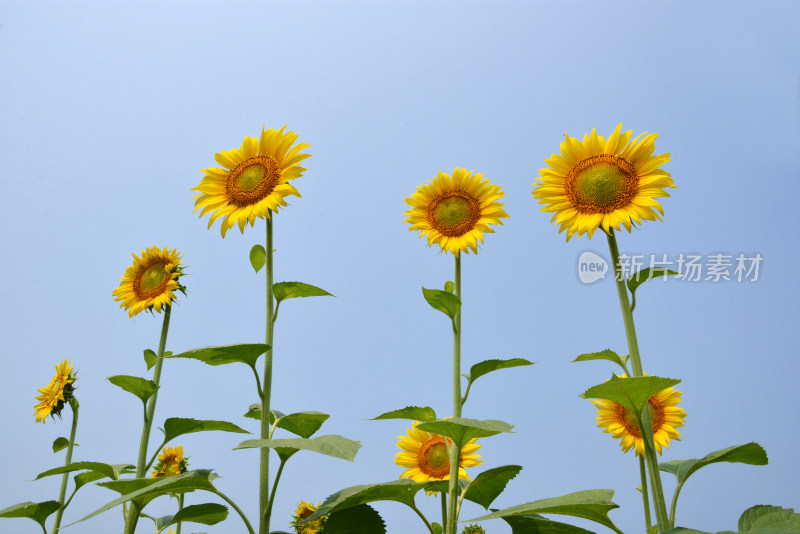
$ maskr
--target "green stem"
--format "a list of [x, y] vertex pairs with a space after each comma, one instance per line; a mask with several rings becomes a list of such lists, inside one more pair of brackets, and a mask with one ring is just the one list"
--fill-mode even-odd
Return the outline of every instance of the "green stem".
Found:
[[[167, 337], [171, 314], [171, 305], [167, 305], [164, 309], [164, 315], [156, 362], [154, 369], [153, 381], [156, 386], [156, 390], [149, 400], [146, 408], [137, 464], [136, 478], [144, 478], [147, 466], [147, 456], [150, 433], [152, 427], [157, 399]], [[133, 534], [135, 530], [139, 515], [141, 511], [136, 503], [131, 502], [126, 520], [125, 531], [126, 534]]]
[[281, 475], [285, 465], [286, 461], [281, 460], [279, 467], [274, 480], [272, 490], [269, 501], [267, 511], [267, 517], [271, 517], [271, 513], [275, 496], [276, 491]]
[[443, 529], [447, 524], [447, 494], [443, 492], [441, 494], [441, 505], [442, 521]]
[[669, 518], [670, 526], [674, 528], [677, 503], [680, 491], [681, 491], [683, 483], [679, 482], [675, 490], [671, 504], [670, 514]]
[[[632, 313], [625, 278], [620, 265], [618, 247], [614, 233], [611, 229], [607, 234], [612, 263], [614, 267], [616, 284], [623, 318], [634, 377], [640, 377], [644, 375]], [[669, 525], [664, 496], [657, 461], [652, 432], [652, 424], [648, 406], [641, 413], [643, 439], [645, 447], [645, 457], [653, 495], [653, 500], [659, 532], [668, 531]]]
[[[73, 397], [69, 402], [71, 408], [73, 413], [73, 418], [65, 462], [65, 466], [71, 464], [78, 420], [79, 402]], [[52, 533], [57, 534], [59, 530], [63, 512], [66, 507], [65, 502], [66, 492], [69, 476], [68, 472], [63, 474], [58, 503], [59, 507], [55, 516]]]
[[[445, 534], [456, 534], [456, 527], [458, 514], [457, 507], [458, 474], [460, 458], [460, 450], [454, 442], [449, 449], [450, 469], [449, 473], [448, 510], [447, 524], [445, 530]], [[461, 417], [462, 410], [460, 357], [461, 353], [461, 313], [460, 308], [453, 319], [453, 415], [456, 419]], [[456, 252], [455, 257], [455, 278], [454, 282], [455, 288], [454, 295], [461, 300], [461, 263], [460, 252]]]
[[[262, 401], [260, 433], [261, 439], [269, 439], [270, 402], [272, 378], [273, 353], [272, 349], [273, 341], [274, 310], [273, 281], [273, 215], [270, 211], [266, 220], [266, 332], [265, 341], [268, 346], [265, 356], [262, 392]], [[269, 530], [270, 512], [269, 464], [270, 448], [260, 448], [260, 472], [259, 485], [260, 509], [259, 534], [268, 534]]]
[[[178, 512], [179, 512], [183, 509], [184, 505], [184, 494], [179, 494], [178, 497]], [[176, 534], [181, 534], [181, 529], [182, 523], [178, 522], [176, 526]]]
[[414, 504], [410, 505], [410, 506], [418, 515], [423, 521], [431, 534], [435, 534], [435, 532], [432, 526], [425, 516], [422, 513]]
[[651, 528], [652, 524], [649, 500], [647, 484], [646, 469], [644, 457], [640, 456], [639, 457], [641, 488], [645, 517], [646, 529], [647, 532]]
[[229, 504], [240, 516], [245, 524], [249, 534], [256, 534], [252, 526], [247, 518], [241, 509], [229, 498], [224, 494], [215, 488], [211, 490], [208, 490], [219, 496]]

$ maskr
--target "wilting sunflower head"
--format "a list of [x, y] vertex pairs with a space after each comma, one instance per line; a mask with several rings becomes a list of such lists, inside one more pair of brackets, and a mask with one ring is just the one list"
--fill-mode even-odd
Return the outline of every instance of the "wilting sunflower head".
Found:
[[633, 223], [641, 224], [642, 220], [661, 220], [664, 211], [656, 198], [670, 196], [664, 188], [676, 187], [669, 174], [658, 167], [671, 160], [668, 153], [654, 156], [656, 134], [643, 133], [631, 141], [632, 130], [621, 133], [621, 122], [607, 140], [592, 130], [591, 134], [585, 134], [582, 141], [566, 135], [560, 147], [561, 154], [553, 154], [544, 162], [549, 166], [539, 170], [540, 177], [534, 182], [533, 196], [544, 206], [541, 211], [554, 213], [551, 221], [559, 225], [559, 232], [566, 230], [567, 242], [576, 232], [579, 237], [586, 232], [590, 238], [600, 226], [608, 234], [612, 228], [620, 229], [620, 223], [630, 232]]
[[56, 373], [47, 386], [36, 391], [41, 394], [34, 399], [40, 401], [34, 408], [34, 414], [37, 422], [44, 423], [48, 415], [54, 418], [57, 414], [60, 417], [61, 412], [66, 404], [73, 398], [74, 389], [74, 383], [76, 379], [75, 371], [69, 364], [69, 360], [65, 359], [59, 364], [55, 366]]
[[305, 523], [301, 523], [313, 514], [321, 504], [314, 505], [301, 500], [294, 514], [291, 524], [297, 534], [318, 534], [322, 532], [325, 523], [327, 519], [326, 515]]
[[[659, 392], [649, 399], [649, 410], [655, 447], [658, 453], [662, 455], [662, 447], [669, 447], [671, 438], [680, 442], [681, 436], [676, 428], [684, 426], [683, 421], [687, 415], [685, 411], [677, 406], [681, 399], [681, 392], [671, 387]], [[626, 454], [633, 446], [637, 455], [644, 455], [644, 443], [640, 429], [635, 417], [628, 409], [617, 403], [609, 400], [592, 400], [598, 409], [596, 421], [603, 432], [612, 434], [614, 438], [621, 438], [621, 447]], [[628, 377], [623, 374], [621, 378]]]
[[458, 254], [460, 251], [477, 253], [479, 240], [483, 243], [483, 233], [495, 233], [489, 225], [502, 224], [501, 218], [509, 217], [502, 208], [503, 204], [496, 201], [504, 196], [499, 186], [490, 184], [489, 179], [483, 179], [483, 174], [457, 167], [453, 172], [452, 178], [441, 170], [431, 182], [418, 187], [415, 193], [404, 201], [413, 207], [405, 212], [406, 218], [404, 222], [410, 223], [410, 231], [421, 230], [420, 238], [427, 235], [429, 247], [438, 243], [442, 251]]
[[188, 467], [188, 459], [184, 458], [182, 445], [171, 447], [165, 447], [162, 451], [158, 458], [158, 462], [150, 478], [155, 478], [175, 476], [186, 472]]
[[486, 532], [482, 527], [477, 524], [470, 524], [472, 525], [467, 525], [462, 532], [462, 534], [486, 534]]
[[[425, 482], [433, 480], [449, 480], [450, 461], [444, 436], [424, 431], [417, 428], [419, 421], [412, 423], [412, 428], [407, 430], [408, 436], [398, 436], [399, 440], [397, 446], [402, 450], [395, 455], [394, 463], [407, 469], [399, 478], [409, 478], [416, 482]], [[458, 474], [459, 479], [470, 480], [464, 468], [477, 466], [483, 463], [481, 456], [474, 453], [482, 446], [476, 443], [477, 437], [466, 443], [461, 450]], [[425, 491], [429, 495], [438, 493]]]
[[127, 268], [124, 275], [120, 280], [120, 285], [112, 293], [116, 301], [122, 301], [119, 307], [127, 309], [130, 318], [144, 310], [160, 312], [163, 307], [169, 306], [176, 297], [173, 291], [178, 290], [185, 294], [185, 287], [179, 283], [179, 279], [183, 274], [183, 266], [180, 261], [180, 255], [175, 248], [171, 251], [167, 248], [150, 247], [142, 251], [141, 258], [133, 253], [133, 264]]
[[267, 218], [281, 206], [287, 206], [284, 198], [291, 195], [302, 196], [289, 182], [300, 177], [305, 169], [298, 164], [310, 155], [301, 151], [311, 145], [303, 143], [293, 145], [299, 136], [291, 131], [285, 133], [285, 126], [279, 130], [262, 128], [260, 138], [245, 137], [240, 148], [217, 153], [214, 158], [224, 168], [210, 168], [201, 170], [205, 175], [198, 186], [191, 190], [200, 192], [193, 199], [195, 203], [194, 211], [201, 209], [200, 217], [213, 211], [208, 224], [209, 229], [216, 220], [221, 218], [221, 234], [223, 238], [228, 230], [238, 223], [241, 233], [248, 222], [253, 226], [256, 218]]

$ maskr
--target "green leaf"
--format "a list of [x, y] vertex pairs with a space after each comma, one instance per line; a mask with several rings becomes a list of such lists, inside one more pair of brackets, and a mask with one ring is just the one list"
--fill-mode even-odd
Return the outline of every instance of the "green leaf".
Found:
[[443, 532], [443, 528], [441, 524], [434, 522], [431, 525], [435, 533], [436, 534], [442, 534]]
[[322, 530], [322, 534], [385, 534], [386, 530], [385, 525], [378, 512], [366, 504], [362, 504], [333, 513], [329, 516]]
[[71, 463], [65, 466], [57, 467], [41, 473], [37, 475], [36, 480], [49, 476], [77, 471], [94, 471], [114, 480], [118, 480], [121, 472], [127, 468], [135, 468], [130, 464], [108, 464], [97, 462], [84, 461], [82, 462]]
[[326, 435], [321, 437], [311, 438], [267, 439], [247, 440], [240, 443], [235, 449], [256, 448], [266, 447], [276, 449], [284, 449], [293, 450], [287, 457], [299, 450], [307, 450], [353, 462], [358, 450], [362, 446], [360, 442], [351, 440], [338, 435]]
[[266, 251], [264, 247], [259, 244], [255, 244], [251, 249], [249, 254], [250, 262], [256, 273], [258, 273], [262, 267], [266, 264]]
[[270, 348], [268, 344], [236, 344], [232, 345], [207, 347], [188, 351], [176, 355], [164, 356], [172, 358], [187, 358], [199, 360], [209, 365], [215, 366], [220, 365], [239, 362], [244, 363], [254, 369], [258, 358]]
[[680, 380], [655, 376], [621, 378], [614, 375], [609, 381], [592, 387], [582, 394], [583, 398], [594, 398], [614, 401], [636, 414], [641, 414], [644, 407], [652, 396], [665, 389], [680, 383]]
[[54, 440], [52, 447], [54, 453], [55, 453], [68, 447], [69, 443], [68, 439], [64, 437], [59, 437]]
[[372, 419], [372, 420], [393, 419], [405, 419], [424, 422], [436, 420], [436, 415], [434, 410], [430, 407], [423, 407], [409, 406], [404, 408], [384, 413]]
[[116, 375], [106, 378], [113, 384], [137, 396], [144, 404], [157, 391], [158, 387], [154, 381], [138, 377], [125, 375]]
[[452, 319], [454, 319], [456, 314], [460, 311], [461, 305], [460, 299], [452, 293], [443, 290], [431, 289], [427, 289], [423, 287], [422, 291], [425, 299], [431, 307], [443, 313]]
[[154, 351], [150, 349], [146, 349], [144, 352], [144, 359], [146, 363], [148, 371], [156, 364], [157, 359], [157, 355]]
[[502, 493], [509, 481], [513, 479], [522, 470], [522, 466], [516, 465], [507, 465], [487, 470], [481, 473], [470, 483], [465, 494], [465, 498], [482, 506], [488, 510], [492, 502]]
[[793, 509], [766, 505], [757, 505], [746, 510], [741, 516], [739, 520], [739, 531], [743, 533], [762, 534], [796, 533], [800, 531], [800, 514], [795, 513]]
[[700, 459], [675, 460], [658, 464], [659, 470], [674, 474], [677, 478], [678, 484], [682, 484], [696, 471], [704, 466], [719, 462], [742, 463], [752, 465], [768, 465], [767, 452], [758, 443], [752, 442], [744, 445], [730, 447], [713, 452]]
[[455, 285], [453, 281], [448, 280], [444, 285], [444, 291], [448, 292], [449, 293], [454, 293], [455, 289]]
[[436, 421], [420, 423], [417, 427], [418, 429], [438, 434], [452, 438], [459, 449], [463, 447], [468, 441], [474, 438], [487, 437], [495, 435], [502, 432], [511, 432], [513, 425], [497, 420], [487, 420], [481, 421], [472, 419], [460, 418], [452, 418], [448, 419], [441, 419]]
[[621, 368], [626, 369], [625, 364], [628, 358], [627, 356], [621, 357], [615, 352], [609, 349], [607, 349], [599, 352], [589, 353], [579, 355], [573, 362], [589, 361], [596, 360], [606, 360], [618, 364]]
[[74, 491], [77, 491], [79, 488], [88, 483], [105, 478], [107, 476], [97, 471], [88, 471], [75, 475], [74, 479], [75, 487]]
[[39, 503], [29, 502], [25, 502], [10, 506], [0, 511], [0, 518], [28, 518], [34, 520], [44, 528], [47, 517], [60, 508], [59, 502], [51, 500]]
[[654, 278], [666, 275], [676, 275], [681, 274], [666, 268], [656, 267], [654, 268], [646, 268], [638, 271], [630, 276], [627, 281], [627, 286], [633, 294], [639, 286], [645, 282]]
[[573, 525], [549, 520], [537, 514], [522, 515], [503, 517], [502, 519], [508, 523], [512, 529], [512, 534], [594, 534], [592, 532]]
[[[95, 511], [77, 521], [65, 526], [64, 528], [89, 519], [119, 505], [134, 499], [145, 498], [152, 498], [171, 493], [183, 493], [194, 490], [216, 491], [211, 481], [219, 476], [209, 470], [194, 470], [178, 475], [164, 478], [152, 479], [133, 479], [105, 482], [98, 485], [123, 493], [120, 497], [104, 505]], [[132, 489], [138, 485], [139, 489]]]
[[180, 510], [174, 515], [170, 515], [155, 519], [156, 530], [160, 531], [165, 529], [169, 526], [182, 522], [190, 522], [199, 523], [207, 525], [214, 525], [226, 519], [228, 515], [228, 507], [217, 503], [204, 503], [206, 504], [190, 505]]
[[[299, 412], [287, 415], [275, 410], [271, 410], [270, 425], [274, 424], [277, 415], [278, 427], [305, 438], [308, 438], [318, 431], [322, 425], [330, 416], [322, 412], [312, 411]], [[243, 416], [257, 420], [261, 420], [261, 404], [252, 404], [247, 412]]]
[[608, 512], [619, 506], [611, 501], [615, 491], [609, 489], [601, 490], [585, 490], [553, 498], [544, 499], [508, 508], [470, 520], [471, 521], [478, 521], [517, 515], [550, 513], [573, 516], [591, 520], [608, 527], [618, 532], [619, 531], [608, 516]]
[[415, 482], [409, 479], [400, 479], [388, 482], [354, 486], [343, 489], [329, 496], [307, 520], [311, 520], [341, 510], [362, 504], [379, 501], [396, 501], [414, 507], [414, 497], [416, 493], [424, 488], [425, 484]]
[[470, 370], [469, 379], [472, 383], [478, 378], [491, 372], [503, 369], [521, 366], [533, 365], [533, 362], [520, 358], [514, 358], [505, 360], [495, 359], [486, 360], [473, 365]]
[[[710, 534], [710, 533], [682, 527], [675, 527], [677, 528], [669, 529], [662, 534]], [[657, 534], [657, 525], [653, 525], [655, 528], [654, 533]], [[722, 532], [716, 534], [728, 534], [723, 532]], [[735, 533], [728, 533], [731, 534], [737, 534]]]
[[239, 433], [249, 433], [249, 432], [232, 423], [224, 421], [208, 420], [198, 420], [187, 418], [168, 418], [164, 424], [164, 430], [165, 434], [164, 441], [168, 442], [179, 436], [191, 433], [207, 431], [221, 431]]
[[280, 282], [273, 284], [273, 295], [278, 303], [285, 299], [303, 297], [326, 296], [335, 296], [330, 293], [318, 287], [309, 284], [298, 282]]

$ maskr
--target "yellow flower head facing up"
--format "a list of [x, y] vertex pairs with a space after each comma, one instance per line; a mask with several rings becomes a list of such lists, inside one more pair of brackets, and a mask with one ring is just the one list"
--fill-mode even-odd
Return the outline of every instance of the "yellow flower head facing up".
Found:
[[285, 133], [285, 126], [279, 130], [262, 128], [260, 138], [245, 137], [240, 148], [217, 153], [214, 158], [224, 168], [210, 168], [201, 170], [205, 175], [198, 186], [191, 190], [200, 192], [193, 199], [195, 203], [194, 211], [201, 210], [200, 217], [212, 212], [208, 225], [209, 229], [217, 219], [221, 219], [221, 234], [224, 239], [227, 231], [237, 223], [242, 233], [246, 224], [254, 225], [256, 218], [267, 218], [281, 206], [286, 206], [285, 197], [292, 195], [300, 197], [300, 193], [288, 182], [301, 177], [305, 169], [297, 164], [311, 155], [301, 151], [311, 145], [303, 143], [293, 145], [299, 136], [291, 131]]
[[[402, 451], [396, 454], [394, 461], [397, 465], [407, 468], [399, 478], [409, 478], [416, 482], [423, 482], [439, 480], [449, 480], [450, 460], [443, 436], [418, 429], [419, 421], [412, 423], [412, 428], [407, 430], [408, 436], [398, 436], [399, 440], [397, 445]], [[475, 443], [478, 438], [474, 438], [466, 443], [461, 450], [459, 463], [458, 478], [465, 480], [470, 480], [464, 468], [477, 466], [483, 463], [481, 456], [474, 453], [482, 446]], [[425, 491], [429, 495], [438, 493]]]
[[478, 241], [484, 242], [483, 233], [495, 233], [490, 225], [502, 224], [501, 218], [509, 217], [502, 208], [505, 205], [497, 201], [505, 195], [499, 186], [493, 185], [479, 173], [461, 168], [455, 168], [452, 177], [442, 171], [431, 182], [419, 186], [414, 194], [404, 201], [413, 207], [405, 212], [406, 218], [404, 222], [410, 223], [409, 231], [420, 230], [420, 238], [427, 235], [428, 245], [439, 244], [441, 250], [457, 254], [461, 251], [478, 253]]
[[621, 133], [621, 122], [607, 140], [597, 134], [595, 128], [581, 140], [567, 136], [560, 146], [560, 154], [553, 154], [544, 162], [549, 166], [539, 170], [539, 177], [534, 183], [533, 195], [544, 206], [541, 211], [554, 213], [551, 221], [559, 225], [559, 233], [566, 230], [567, 242], [576, 232], [579, 237], [586, 232], [590, 239], [600, 226], [608, 234], [612, 228], [620, 229], [620, 223], [630, 232], [633, 223], [641, 224], [642, 220], [661, 220], [664, 211], [656, 198], [670, 196], [664, 188], [676, 187], [669, 173], [658, 167], [671, 160], [668, 153], [654, 156], [656, 134], [643, 133], [631, 141], [632, 131]]
[[65, 359], [59, 364], [55, 366], [56, 373], [47, 386], [37, 390], [40, 394], [34, 399], [41, 402], [34, 407], [34, 414], [37, 422], [44, 423], [48, 415], [55, 417], [57, 414], [59, 417], [66, 403], [73, 398], [74, 387], [73, 384], [76, 379], [75, 371], [69, 364], [69, 360]]
[[[649, 410], [655, 447], [658, 453], [662, 455], [662, 447], [669, 447], [671, 438], [680, 442], [681, 436], [676, 428], [684, 426], [683, 422], [687, 414], [682, 408], [676, 407], [681, 399], [681, 392], [671, 387], [659, 392], [649, 399]], [[617, 403], [609, 400], [591, 400], [598, 408], [596, 421], [603, 432], [612, 434], [614, 438], [621, 438], [621, 447], [625, 454], [634, 446], [636, 455], [644, 455], [644, 443], [641, 432], [635, 417], [628, 409]], [[627, 378], [623, 373], [620, 378]]]
[[301, 524], [304, 520], [312, 515], [322, 503], [315, 505], [301, 500], [294, 514], [291, 524], [297, 534], [318, 534], [322, 532], [327, 516], [323, 516], [308, 522]]
[[120, 280], [120, 285], [112, 293], [116, 301], [122, 301], [120, 307], [127, 310], [130, 318], [145, 310], [161, 312], [162, 308], [170, 305], [176, 297], [174, 291], [178, 290], [185, 294], [185, 287], [180, 284], [179, 279], [183, 274], [183, 266], [180, 261], [180, 255], [175, 248], [171, 251], [167, 248], [150, 247], [141, 252], [141, 258], [133, 253], [133, 264], [127, 268], [123, 276]]
[[157, 478], [174, 476], [187, 472], [188, 462], [183, 453], [183, 447], [179, 445], [172, 447], [165, 447], [162, 451], [158, 458], [158, 463], [155, 467], [153, 472], [150, 478]]

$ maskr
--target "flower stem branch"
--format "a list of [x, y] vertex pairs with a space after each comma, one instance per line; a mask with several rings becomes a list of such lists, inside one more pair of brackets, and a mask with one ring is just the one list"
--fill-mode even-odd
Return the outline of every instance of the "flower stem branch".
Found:
[[[71, 408], [73, 413], [73, 417], [69, 441], [66, 454], [65, 466], [71, 464], [78, 420], [79, 404], [76, 398], [73, 397], [69, 402]], [[63, 512], [66, 507], [65, 501], [67, 485], [69, 476], [68, 472], [63, 474], [62, 481], [58, 501], [59, 507], [56, 513], [53, 526], [52, 533], [57, 534], [59, 530]]]
[[[619, 252], [615, 235], [612, 228], [607, 234], [612, 263], [614, 267], [616, 284], [623, 318], [634, 377], [643, 377], [643, 371], [634, 322], [625, 279], [619, 260]], [[642, 422], [641, 428], [645, 451], [645, 457], [653, 495], [653, 500], [659, 532], [669, 530], [669, 524], [660, 476], [653, 438], [649, 406], [645, 406], [640, 417]]]
[[221, 492], [215, 488], [213, 490], [209, 490], [216, 494], [228, 503], [240, 516], [245, 524], [249, 534], [256, 534], [251, 524], [243, 512], [231, 499]]
[[[265, 356], [264, 366], [263, 385], [261, 389], [261, 401], [262, 399], [260, 434], [261, 439], [269, 439], [270, 401], [272, 380], [274, 311], [273, 278], [273, 215], [271, 211], [266, 219], [266, 261], [265, 265], [266, 277], [266, 332], [265, 341], [268, 346]], [[268, 534], [269, 530], [270, 510], [269, 465], [270, 448], [260, 448], [259, 509], [259, 534]]]
[[281, 460], [279, 467], [274, 480], [267, 509], [267, 517], [270, 517], [274, 501], [276, 490], [284, 468], [286, 462], [285, 460]]
[[[178, 495], [178, 512], [180, 512], [184, 507], [184, 496], [186, 496], [182, 493]], [[182, 523], [178, 522], [176, 526], [176, 534], [181, 534], [181, 529]]]
[[[449, 469], [448, 514], [445, 530], [445, 534], [456, 534], [457, 514], [457, 497], [460, 454], [460, 448], [453, 442], [449, 449], [450, 471]], [[453, 416], [457, 418], [461, 417], [462, 410], [460, 357], [461, 353], [461, 312], [460, 307], [453, 319]], [[460, 252], [456, 252], [455, 257], [455, 267], [454, 294], [461, 301], [461, 263]]]

